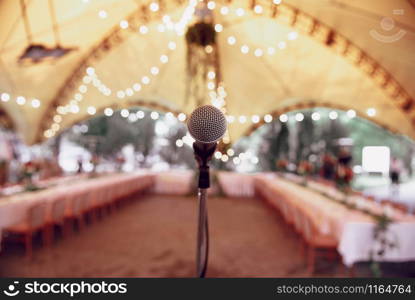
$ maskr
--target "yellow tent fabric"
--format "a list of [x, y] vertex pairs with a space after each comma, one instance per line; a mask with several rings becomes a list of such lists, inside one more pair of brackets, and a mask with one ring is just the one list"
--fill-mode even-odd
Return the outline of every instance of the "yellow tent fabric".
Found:
[[[395, 96], [366, 72], [323, 43], [284, 21], [284, 15], [296, 10], [347, 38], [387, 71], [385, 78], [393, 78], [405, 92], [406, 101], [415, 98], [413, 79], [415, 67], [415, 10], [410, 1], [369, 0], [365, 1], [351, 0], [310, 0], [255, 1], [242, 0], [238, 1], [215, 1], [215, 23], [223, 24], [223, 29], [218, 35], [221, 69], [227, 94], [226, 101], [227, 114], [237, 117], [246, 116], [248, 122], [228, 124], [232, 142], [246, 133], [252, 125], [251, 118], [298, 107], [323, 105], [354, 110], [391, 130], [415, 138], [414, 116], [411, 104], [398, 104]], [[176, 112], [191, 113], [195, 104], [186, 102], [186, 46], [184, 36], [168, 30], [158, 31], [166, 15], [174, 21], [179, 20], [188, 5], [188, 1], [93, 0], [53, 1], [61, 43], [64, 47], [77, 47], [74, 51], [53, 62], [48, 61], [28, 66], [19, 64], [18, 59], [28, 44], [19, 0], [0, 0], [0, 92], [11, 97], [1, 96], [0, 105], [11, 117], [17, 130], [27, 143], [35, 143], [45, 138], [44, 131], [51, 127], [58, 106], [67, 105], [79, 92], [83, 100], [78, 102], [80, 112], [64, 114], [57, 118], [55, 129], [59, 132], [76, 122], [90, 117], [91, 107], [99, 112], [108, 107], [125, 107], [138, 104], [149, 104]], [[25, 1], [33, 43], [55, 46], [48, 0]], [[88, 67], [93, 67], [100, 81], [101, 91], [89, 82], [87, 91], [78, 91]], [[117, 37], [119, 41], [106, 41], [110, 45], [106, 51], [93, 52], [108, 36]], [[373, 36], [373, 30], [386, 38], [400, 34], [396, 41], [381, 41]], [[118, 89], [126, 92], [129, 87], [134, 93], [121, 99], [117, 96]], [[280, 17], [272, 18], [273, 6], [278, 6]], [[40, 108], [33, 107], [32, 99], [40, 99]], [[146, 85], [141, 82], [144, 75], [149, 77], [150, 83]], [[160, 7], [156, 12], [149, 9], [154, 2]], [[367, 109], [375, 108], [376, 115], [368, 116]], [[159, 62], [163, 54], [168, 56], [168, 63]], [[133, 89], [138, 81], [142, 86], [139, 92]], [[242, 46], [249, 47], [249, 53], [241, 53]], [[157, 75], [151, 73], [152, 66], [158, 66]], [[146, 26], [148, 33], [139, 32], [142, 25]], [[291, 39], [290, 32], [298, 32], [298, 37]], [[111, 95], [106, 95], [104, 86], [112, 90]], [[22, 106], [23, 99], [16, 101], [17, 96], [23, 96], [26, 101]], [[220, 9], [225, 6], [229, 9], [225, 15]], [[176, 46], [173, 51], [169, 47], [172, 41]], [[266, 53], [272, 46], [276, 53]], [[252, 7], [253, 2], [262, 8]], [[235, 43], [228, 42], [234, 37]], [[116, 30], [118, 35], [111, 35]]]

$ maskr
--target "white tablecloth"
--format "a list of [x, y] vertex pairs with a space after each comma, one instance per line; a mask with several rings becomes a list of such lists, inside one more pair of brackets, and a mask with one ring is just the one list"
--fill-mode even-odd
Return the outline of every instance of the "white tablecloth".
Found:
[[9, 196], [0, 198], [0, 237], [2, 232], [5, 228], [13, 225], [22, 222], [27, 214], [28, 209], [37, 202], [49, 202], [59, 200], [64, 200], [70, 202], [80, 191], [89, 190], [94, 192], [90, 193], [89, 197], [96, 197], [98, 191], [107, 191], [105, 201], [111, 201], [111, 197], [115, 198], [127, 195], [148, 187], [152, 185], [154, 180], [154, 175], [131, 173], [133, 174], [121, 174], [111, 175], [90, 179], [81, 178], [81, 180], [76, 180], [60, 185], [34, 192], [24, 192]]
[[[341, 204], [329, 199], [317, 192], [305, 187], [300, 186], [285, 179], [267, 176], [259, 176], [255, 182], [257, 190], [272, 203], [280, 207], [294, 206], [303, 210], [307, 210], [313, 221], [322, 234], [330, 234], [338, 240], [338, 251], [342, 255], [344, 264], [350, 266], [357, 262], [370, 260], [370, 251], [377, 248], [376, 242], [373, 238], [373, 231], [376, 227], [376, 224], [372, 217], [362, 212], [350, 209]], [[391, 214], [394, 219], [394, 223], [389, 228], [388, 236], [396, 237], [398, 243], [398, 247], [393, 249], [388, 249], [383, 257], [374, 257], [374, 259], [386, 261], [400, 261], [415, 260], [415, 217], [404, 214], [391, 208]], [[368, 202], [363, 202], [366, 200], [357, 197], [353, 197], [355, 202], [378, 213], [383, 212], [378, 203]], [[330, 188], [326, 188], [330, 195], [338, 194]]]
[[255, 176], [251, 174], [247, 174], [230, 172], [219, 172], [218, 175], [219, 182], [222, 189], [226, 196], [231, 197], [254, 197], [254, 180]]

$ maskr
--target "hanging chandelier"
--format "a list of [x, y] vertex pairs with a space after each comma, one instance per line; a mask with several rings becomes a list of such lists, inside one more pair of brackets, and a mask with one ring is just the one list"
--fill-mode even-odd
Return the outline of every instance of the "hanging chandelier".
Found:
[[53, 0], [49, 0], [49, 8], [52, 21], [52, 29], [54, 34], [55, 42], [55, 47], [50, 47], [40, 44], [33, 43], [33, 39], [28, 19], [27, 12], [27, 8], [25, 0], [20, 0], [20, 4], [22, 12], [26, 34], [27, 35], [28, 45], [18, 60], [20, 64], [29, 65], [40, 63], [46, 61], [53, 61], [59, 58], [64, 56], [77, 48], [64, 47], [60, 44], [60, 40], [57, 20], [56, 19], [56, 14], [54, 10], [54, 5]]

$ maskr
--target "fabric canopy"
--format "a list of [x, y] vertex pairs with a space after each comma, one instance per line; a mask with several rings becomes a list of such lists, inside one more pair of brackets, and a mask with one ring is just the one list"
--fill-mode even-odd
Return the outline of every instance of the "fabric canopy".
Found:
[[[412, 101], [415, 97], [413, 78], [415, 67], [415, 10], [410, 1], [369, 0], [365, 1], [349, 0], [304, 0], [260, 1], [242, 0], [238, 1], [215, 1], [214, 22], [223, 26], [217, 34], [221, 73], [226, 91], [226, 113], [235, 117], [246, 116], [247, 121], [229, 123], [229, 132], [232, 143], [248, 132], [253, 125], [252, 116], [277, 115], [285, 111], [303, 107], [326, 106], [343, 109], [353, 109], [359, 114], [391, 130], [415, 138]], [[144, 105], [168, 111], [190, 113], [197, 104], [187, 99], [186, 88], [188, 81], [186, 70], [187, 59], [185, 37], [167, 28], [160, 28], [160, 24], [166, 25], [167, 14], [173, 22], [178, 22], [189, 5], [189, 1], [79, 0], [70, 1], [58, 0], [53, 1], [39, 0], [25, 1], [32, 43], [54, 47], [56, 42], [50, 8], [52, 2], [61, 46], [75, 49], [58, 59], [27, 65], [18, 61], [28, 45], [20, 0], [0, 0], [0, 79], [1, 107], [10, 117], [26, 142], [31, 144], [46, 139], [48, 128], [56, 133], [109, 107], [116, 108]], [[58, 108], [76, 101], [80, 111], [60, 114]], [[88, 67], [93, 67], [97, 82], [84, 82]], [[370, 61], [367, 65], [350, 61], [354, 54], [363, 61]], [[40, 99], [40, 107], [35, 103], [32, 99]], [[120, 96], [117, 91], [125, 93]]]

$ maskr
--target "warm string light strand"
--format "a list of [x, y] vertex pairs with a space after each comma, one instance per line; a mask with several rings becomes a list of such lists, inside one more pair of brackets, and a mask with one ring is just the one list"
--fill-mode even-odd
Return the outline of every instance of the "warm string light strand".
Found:
[[[58, 106], [57, 113], [53, 118], [54, 122], [49, 129], [44, 132], [45, 137], [49, 138], [55, 135], [60, 128], [59, 123], [62, 123], [62, 115], [69, 113], [79, 113], [79, 107], [76, 102], [82, 101], [84, 95], [88, 89], [88, 85], [92, 84], [96, 88], [105, 96], [112, 96], [112, 90], [100, 80], [92, 67], [89, 67], [78, 90], [66, 106]], [[233, 35], [226, 37], [227, 44], [233, 46], [240, 47], [241, 53], [246, 54], [252, 53], [256, 57], [261, 57], [266, 54], [270, 55], [274, 55], [277, 49], [284, 50], [287, 46], [288, 42], [298, 39], [298, 33], [294, 31], [288, 33], [287, 40], [278, 42], [276, 47], [270, 46], [265, 48], [253, 47], [241, 42]], [[191, 0], [185, 10], [179, 22], [176, 23], [172, 22], [170, 16], [166, 15], [162, 17], [163, 23], [157, 26], [157, 32], [163, 32], [174, 31], [179, 36], [184, 35], [186, 27], [192, 18], [198, 1], [196, 0]], [[215, 77], [215, 73], [213, 70], [208, 73], [208, 83], [209, 95], [212, 105], [222, 109], [225, 105], [226, 92], [223, 82], [216, 86]], [[132, 96], [141, 90], [143, 85], [148, 85], [151, 81], [151, 75], [156, 76], [159, 72], [159, 66], [153, 66], [150, 70], [150, 74], [145, 75], [141, 78], [141, 82], [137, 82], [127, 88], [116, 91], [115, 95], [120, 99]], [[266, 114], [262, 118], [258, 115], [247, 116], [243, 115], [236, 116], [232, 115], [225, 115], [229, 124], [238, 122], [242, 124], [249, 122], [256, 124], [261, 122], [261, 118], [266, 123], [272, 122], [273, 118], [270, 114]], [[120, 114], [132, 122], [145, 117], [144, 111], [140, 111], [135, 114], [130, 114], [127, 109], [123, 109]], [[208, 1], [207, 6], [210, 10], [219, 9], [220, 14], [227, 15], [233, 11], [227, 6], [222, 6], [219, 8], [215, 1]], [[139, 34], [144, 35], [148, 34], [150, 30], [148, 26], [142, 24], [138, 29]], [[225, 162], [232, 156], [228, 153], [219, 155], [217, 151], [215, 157]], [[256, 15], [261, 15], [264, 10], [262, 6], [258, 4], [252, 10]], [[240, 7], [233, 10], [238, 17], [243, 17], [246, 13], [244, 9]], [[152, 12], [157, 12], [159, 8], [158, 2], [152, 2], [148, 5]], [[94, 106], [87, 106], [87, 113], [90, 115], [95, 115], [97, 111]], [[104, 114], [109, 117], [113, 115], [114, 111], [111, 107], [104, 108]], [[366, 112], [369, 117], [373, 117], [377, 114], [375, 108], [369, 108]], [[295, 122], [301, 122], [304, 118], [303, 113], [297, 113], [294, 117]], [[166, 54], [160, 55], [160, 62], [164, 64], [168, 62], [169, 58]], [[176, 118], [183, 123], [186, 119], [186, 114], [180, 112]], [[19, 96], [15, 99], [19, 105], [23, 105], [27, 102], [23, 97]], [[118, 24], [123, 29], [127, 29], [129, 25], [128, 21], [123, 20]], [[288, 122], [288, 115], [282, 114], [277, 118], [281, 122]], [[151, 111], [150, 116], [153, 120], [157, 120], [159, 116], [158, 111]], [[329, 117], [332, 121], [338, 118], [337, 112], [333, 111], [329, 113]], [[224, 28], [220, 23], [214, 25], [216, 32], [222, 32]], [[312, 121], [318, 121], [321, 117], [319, 113], [315, 112], [312, 115]], [[9, 101], [10, 95], [3, 93], [0, 98], [4, 102]], [[102, 9], [99, 13], [99, 17], [105, 19], [109, 14]], [[347, 115], [350, 119], [356, 116], [355, 110], [348, 110]], [[40, 101], [36, 99], [32, 99], [32, 107], [40, 106]], [[184, 136], [181, 141], [176, 143], [178, 146], [190, 141]], [[175, 42], [171, 41], [168, 46], [169, 50], [174, 50], [176, 46]], [[176, 117], [172, 112], [167, 112], [165, 116]], [[281, 3], [281, 0], [274, 0], [273, 3], [277, 5]], [[237, 156], [233, 158], [238, 162]]]
[[[78, 103], [83, 100], [83, 96], [88, 90], [88, 85], [92, 83], [104, 96], [111, 96], [112, 90], [98, 78], [94, 68], [88, 67], [82, 83], [67, 105], [63, 106], [58, 106], [55, 114], [53, 118], [53, 122], [48, 129], [44, 131], [44, 135], [47, 139], [53, 137], [60, 129], [59, 123], [62, 122], [62, 116], [71, 113], [76, 114], [80, 112]], [[191, 20], [195, 11], [198, 0], [190, 0], [188, 5], [185, 9], [180, 19], [177, 23], [172, 22], [170, 16], [166, 15], [162, 17], [163, 23], [158, 25], [158, 29], [161, 33], [167, 30], [174, 30], [178, 36], [184, 35], [186, 27]], [[130, 87], [116, 91], [116, 98], [121, 99], [132, 96], [141, 90], [143, 85], [149, 85], [151, 81], [151, 76], [157, 76], [160, 71], [160, 67], [156, 65], [150, 68], [150, 74], [142, 76], [140, 82], [136, 82]], [[149, 9], [153, 12], [157, 12], [160, 8], [158, 2], [153, 2], [149, 4]], [[96, 106], [88, 106], [85, 111], [90, 115], [95, 115], [97, 111]], [[138, 32], [143, 35], [147, 34], [149, 30], [145, 24], [138, 27]], [[166, 64], [169, 60], [167, 53], [160, 56], [160, 64]], [[172, 51], [176, 49], [177, 45], [173, 40], [168, 43], [168, 49]], [[128, 21], [122, 20], [119, 25], [123, 29], [127, 29], [129, 25]], [[101, 10], [98, 15], [104, 19], [109, 15], [106, 11]], [[113, 113], [112, 108], [108, 107], [103, 110], [108, 115]]]

